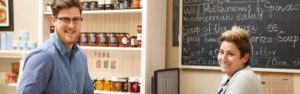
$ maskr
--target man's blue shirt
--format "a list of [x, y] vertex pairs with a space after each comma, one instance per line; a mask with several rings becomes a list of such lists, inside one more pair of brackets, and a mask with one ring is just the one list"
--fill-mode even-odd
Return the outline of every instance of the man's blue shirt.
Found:
[[17, 94], [93, 94], [94, 89], [88, 72], [87, 65], [87, 59], [85, 54], [83, 50], [76, 44], [73, 45], [72, 51], [70, 51], [66, 48], [58, 37], [55, 34], [40, 47], [36, 49], [26, 57], [24, 64], [23, 74], [21, 80], [17, 89]]

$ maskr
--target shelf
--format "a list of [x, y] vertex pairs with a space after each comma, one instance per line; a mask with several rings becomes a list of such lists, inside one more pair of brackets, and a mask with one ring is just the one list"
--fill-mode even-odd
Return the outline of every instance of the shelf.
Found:
[[[82, 14], [111, 14], [126, 13], [142, 13], [142, 9], [125, 9], [123, 10], [95, 10], [87, 11], [83, 11]], [[48, 15], [52, 14], [52, 12], [44, 12], [44, 14]]]
[[137, 93], [123, 92], [114, 92], [104, 91], [100, 91], [96, 90], [95, 89], [94, 94], [139, 94], [141, 93]]
[[22, 58], [27, 54], [31, 51], [27, 51], [13, 50], [0, 50], [0, 58]]
[[102, 50], [117, 51], [141, 51], [141, 48], [126, 47], [100, 47], [86, 46], [80, 46], [84, 49], [89, 50]]
[[17, 83], [8, 83], [7, 86], [13, 87], [17, 87]]

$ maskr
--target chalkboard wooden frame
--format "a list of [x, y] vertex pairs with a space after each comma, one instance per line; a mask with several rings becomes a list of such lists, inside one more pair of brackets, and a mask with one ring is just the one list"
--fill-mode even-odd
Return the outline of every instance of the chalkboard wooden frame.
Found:
[[[183, 37], [182, 35], [183, 31], [183, 0], [181, 0], [180, 5], [180, 26], [179, 31], [180, 29], [179, 36], [179, 56], [180, 54], [179, 62], [180, 68], [185, 69], [203, 69], [216, 70], [220, 70], [219, 66], [214, 66], [198, 65], [184, 65], [182, 61], [182, 55], [183, 57], [182, 53], [184, 52], [182, 52], [183, 46], [182, 48], [183, 44], [183, 39], [182, 41]], [[256, 67], [252, 67], [253, 70], [259, 72], [275, 72], [292, 73], [300, 73], [300, 67], [295, 69], [291, 68], [293, 69], [285, 68], [271, 68], [263, 67], [265, 68]], [[269, 0], [264, 0], [267, 1], [271, 1]], [[300, 2], [299, 3], [300, 5]]]

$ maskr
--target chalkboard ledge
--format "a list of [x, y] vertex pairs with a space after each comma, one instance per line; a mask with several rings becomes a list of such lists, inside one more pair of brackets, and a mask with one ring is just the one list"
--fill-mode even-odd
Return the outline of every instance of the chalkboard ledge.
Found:
[[252, 68], [253, 71], [258, 72], [270, 72], [283, 73], [300, 73], [300, 70], [298, 69], [282, 69], [268, 68]]
[[203, 69], [216, 70], [220, 70], [220, 67], [216, 66], [202, 66], [188, 65], [181, 65], [180, 68], [185, 69]]

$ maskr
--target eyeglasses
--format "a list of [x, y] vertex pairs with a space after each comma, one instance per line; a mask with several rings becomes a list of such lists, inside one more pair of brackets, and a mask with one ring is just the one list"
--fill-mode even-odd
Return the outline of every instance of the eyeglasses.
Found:
[[[66, 24], [70, 24], [71, 20], [71, 18], [67, 17], [57, 17], [59, 20]], [[84, 20], [80, 17], [74, 17], [72, 20], [74, 24], [78, 24], [82, 22]]]

